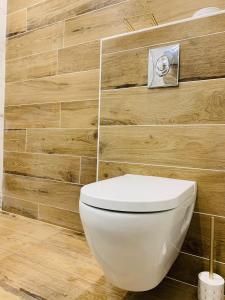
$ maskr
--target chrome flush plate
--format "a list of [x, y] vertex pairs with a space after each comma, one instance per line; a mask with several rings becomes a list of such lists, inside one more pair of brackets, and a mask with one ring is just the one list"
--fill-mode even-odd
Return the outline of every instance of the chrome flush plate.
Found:
[[153, 48], [149, 50], [148, 73], [148, 88], [166, 87], [173, 86], [178, 86], [179, 82], [179, 60], [180, 44], [170, 45], [165, 47]]

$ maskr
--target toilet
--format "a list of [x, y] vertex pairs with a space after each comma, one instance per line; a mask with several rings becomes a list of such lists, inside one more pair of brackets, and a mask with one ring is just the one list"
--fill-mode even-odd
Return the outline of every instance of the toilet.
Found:
[[172, 179], [150, 176], [132, 175], [129, 174], [117, 177], [89, 184], [81, 188], [80, 205], [80, 214], [87, 240], [93, 254], [102, 268], [107, 279], [114, 285], [122, 289], [130, 291], [145, 291], [156, 287], [165, 277], [176, 258], [181, 248], [191, 220], [196, 198], [196, 183], [192, 181]]

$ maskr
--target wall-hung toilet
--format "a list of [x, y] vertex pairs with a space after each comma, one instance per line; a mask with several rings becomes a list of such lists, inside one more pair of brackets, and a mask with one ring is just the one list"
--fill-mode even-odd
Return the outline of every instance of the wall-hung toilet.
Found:
[[123, 289], [133, 291], [142, 291], [151, 289], [158, 285], [167, 273], [177, 256], [184, 240], [193, 212], [196, 196], [196, 183], [192, 181], [180, 180], [148, 176], [130, 175], [126, 175], [96, 182], [85, 186], [81, 189], [80, 208], [80, 213], [88, 243], [94, 255], [101, 266], [107, 278], [116, 286]]

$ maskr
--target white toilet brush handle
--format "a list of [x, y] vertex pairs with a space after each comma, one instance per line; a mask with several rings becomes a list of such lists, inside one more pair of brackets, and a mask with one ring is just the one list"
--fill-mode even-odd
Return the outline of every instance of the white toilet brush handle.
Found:
[[210, 221], [211, 225], [210, 243], [210, 258], [209, 275], [211, 279], [213, 279], [214, 267], [214, 229], [215, 225], [213, 224], [215, 224], [214, 217], [211, 217]]

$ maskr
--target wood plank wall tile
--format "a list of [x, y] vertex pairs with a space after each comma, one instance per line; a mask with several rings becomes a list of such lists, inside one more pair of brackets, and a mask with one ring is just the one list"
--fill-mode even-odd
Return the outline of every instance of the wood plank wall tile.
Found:
[[[224, 131], [225, 120], [224, 93], [224, 62], [225, 54], [224, 50], [225, 40], [224, 28], [225, 22], [225, 12], [221, 14], [200, 19], [195, 19], [117, 37], [110, 39], [103, 40], [102, 45], [103, 52], [102, 61], [102, 88], [100, 98], [100, 149], [98, 165], [99, 180], [127, 174], [135, 174], [156, 176], [190, 180], [196, 181], [198, 185], [198, 192], [194, 215], [180, 255], [171, 270], [169, 276], [188, 283], [196, 285], [199, 271], [208, 270], [208, 261], [210, 241], [210, 216], [215, 215], [216, 272], [225, 277], [224, 261], [225, 257], [225, 219], [224, 184], [225, 180]], [[181, 46], [180, 69], [180, 86], [175, 88], [149, 90], [146, 86], [147, 80], [148, 48], [172, 44], [178, 42]], [[152, 12], [157, 21], [161, 22], [164, 18], [165, 11], [157, 12], [157, 5], [162, 5], [161, 0], [157, 4], [152, 0]], [[179, 11], [181, 7], [177, 1], [178, 8], [175, 13], [188, 14], [186, 9]]]
[[102, 127], [100, 131], [100, 160], [107, 160], [145, 163], [150, 164], [154, 164], [200, 168], [209, 168], [221, 170], [225, 170], [225, 154], [224, 150], [225, 144], [225, 127], [222, 125], [215, 126], [211, 125], [203, 126], [180, 126], [113, 126]]
[[82, 157], [81, 162], [81, 166], [80, 183], [83, 184], [88, 184], [96, 181], [96, 172], [97, 162], [96, 158], [94, 158]]
[[63, 23], [58, 23], [48, 27], [33, 31], [25, 33], [16, 37], [7, 40], [6, 49], [6, 59], [15, 59], [17, 58], [31, 55], [58, 49], [62, 47], [63, 39]]
[[43, 104], [24, 105], [18, 106], [5, 106], [5, 129], [34, 128], [40, 128], [51, 127], [55, 128], [59, 127], [60, 119], [60, 103], [47, 103]]
[[[125, 50], [132, 50], [130, 49], [145, 47], [151, 45], [156, 45], [161, 43], [165, 43], [178, 40], [196, 37], [213, 33], [220, 32], [224, 31], [225, 21], [224, 13], [219, 15], [212, 15], [205, 18], [187, 20], [183, 22], [156, 27], [151, 29], [140, 32], [135, 32], [130, 35], [124, 35], [117, 37], [105, 40], [102, 46], [102, 50], [103, 54], [111, 53], [120, 51]], [[167, 13], [171, 12], [170, 9]]]
[[225, 124], [225, 79], [218, 79], [216, 80], [211, 80], [191, 82], [181, 83], [178, 89], [165, 89], [160, 91], [156, 89], [149, 90], [144, 87], [132, 88], [115, 90], [103, 91], [101, 97], [101, 125], [125, 125], [176, 124]]
[[[196, 212], [193, 217], [185, 242], [183, 246], [183, 251], [202, 257], [209, 258], [210, 248], [210, 215], [203, 215]], [[225, 262], [225, 218], [219, 217], [215, 217], [215, 261]]]
[[4, 133], [4, 150], [9, 151], [25, 151], [26, 139], [26, 130], [5, 130]]
[[71, 101], [76, 100], [97, 99], [99, 91], [98, 87], [99, 77], [99, 70], [91, 70], [91, 71], [66, 74], [25, 81], [19, 82], [8, 83], [6, 86], [6, 105], [17, 105], [21, 104], [42, 103], [50, 102]]
[[[5, 133], [5, 180], [3, 209], [83, 232], [78, 212], [79, 194], [81, 186], [95, 180], [96, 173], [98, 96], [99, 92], [99, 39], [112, 34], [118, 34], [148, 27], [168, 21], [189, 17], [197, 10], [212, 5], [210, 0], [195, 1], [173, 0], [167, 3], [163, 0], [126, 0], [82, 0], [78, 2], [70, 0], [9, 0], [7, 55], [7, 76], [5, 125], [9, 129]], [[99, 174], [101, 179], [128, 173], [151, 175], [194, 180], [198, 181], [198, 197], [192, 222], [182, 250], [187, 253], [180, 254], [171, 271], [170, 276], [196, 285], [197, 272], [207, 269], [209, 241], [209, 215], [216, 215], [216, 259], [224, 263], [224, 206], [225, 181], [224, 130], [225, 113], [224, 100], [224, 74], [225, 13], [219, 15], [185, 21], [103, 41], [103, 85], [104, 89], [146, 85], [147, 73], [147, 49], [158, 44], [180, 42], [182, 50], [180, 80], [189, 82], [181, 83], [179, 88], [149, 91], [144, 87], [103, 91], [101, 102], [101, 122], [104, 126], [100, 128], [101, 158], [118, 162], [99, 161]], [[223, 264], [216, 263], [216, 272], [225, 275]], [[225, 8], [224, 0], [215, 0], [214, 6]], [[146, 165], [142, 163], [149, 163], [158, 165]]]
[[95, 42], [91, 42], [73, 46], [65, 48], [59, 50], [59, 55], [58, 59], [59, 65], [59, 73], [69, 73], [74, 72], [85, 71], [93, 69], [99, 69], [100, 65], [100, 42], [98, 41], [93, 41]]
[[31, 152], [35, 152], [53, 154], [70, 154], [78, 156], [89, 156], [94, 157], [96, 156], [97, 132], [95, 129], [58, 129], [56, 130], [52, 129], [27, 129], [27, 151]]
[[[168, 274], [171, 277], [182, 281], [188, 283], [192, 284], [197, 285], [198, 278], [198, 274], [203, 271], [208, 271], [209, 267], [209, 261], [200, 257], [190, 255], [183, 253], [181, 253]], [[219, 274], [223, 277], [225, 277], [225, 265], [221, 263], [217, 262], [215, 264], [215, 273]]]
[[72, 184], [64, 182], [58, 182], [31, 177], [17, 175], [5, 174], [4, 177], [4, 189], [3, 193], [9, 197], [12, 198], [22, 199], [26, 201], [38, 203], [48, 206], [56, 207], [56, 208], [78, 212], [79, 210], [79, 205], [80, 185]]
[[79, 183], [79, 180], [80, 157], [65, 156], [55, 155], [33, 154], [34, 153], [5, 152], [4, 159], [4, 169], [6, 173], [27, 176], [36, 177], [44, 179], [49, 179], [61, 181]]
[[14, 36], [18, 34], [22, 34], [22, 33], [26, 32], [27, 28], [27, 23], [26, 21], [27, 13], [26, 9], [24, 9], [16, 12], [7, 16], [7, 36], [9, 37]]
[[11, 13], [18, 10], [23, 9], [29, 6], [32, 6], [42, 1], [43, 0], [8, 0], [8, 13]]
[[68, 20], [65, 25], [65, 31], [64, 42], [65, 46], [69, 46], [90, 41], [109, 36], [115, 34], [122, 33], [135, 30], [140, 28], [143, 22], [145, 26], [149, 27], [153, 25], [153, 21], [150, 14], [147, 21], [146, 14], [147, 11], [150, 11], [150, 3], [147, 1], [140, 2], [135, 0], [131, 0], [127, 1], [124, 1], [120, 4], [87, 14]]
[[6, 196], [4, 196], [3, 199], [3, 210], [13, 213], [21, 215], [27, 217], [35, 219], [39, 218], [38, 217], [38, 204], [33, 202], [26, 201], [19, 199], [14, 198]]
[[[221, 33], [180, 41], [180, 45], [182, 49], [180, 57], [180, 73], [179, 77], [180, 81], [187, 81], [223, 77], [225, 76], [224, 67], [224, 59], [225, 51], [224, 47], [225, 39], [225, 32]], [[103, 65], [102, 74], [103, 78], [102, 83], [102, 88], [105, 89], [147, 85], [147, 75], [148, 55], [149, 47], [151, 46], [151, 42], [148, 47], [136, 49], [129, 51], [129, 55], [126, 51], [103, 56]], [[214, 47], [210, 47], [213, 43]]]
[[164, 166], [149, 165], [114, 162], [106, 162], [100, 161], [99, 166], [99, 179], [105, 179], [113, 177], [120, 176], [126, 174], [137, 174], [151, 176], [155, 176], [172, 178], [196, 181], [198, 186], [198, 195], [196, 204], [195, 211], [201, 212], [207, 214], [220, 215], [225, 217], [225, 204], [224, 200], [225, 188], [224, 181], [225, 183], [225, 172], [209, 170], [193, 169], [168, 167]]
[[40, 3], [28, 9], [28, 29], [32, 29], [36, 28], [50, 24], [76, 16], [78, 16], [110, 5], [118, 3], [124, 1], [122, 0], [84, 0], [80, 1], [68, 0], [60, 1], [62, 0], [48, 0]]
[[71, 229], [72, 229], [79, 232], [83, 232], [83, 230], [79, 214], [74, 212], [59, 209], [47, 206], [41, 205], [39, 207], [39, 220], [47, 222]]
[[57, 70], [57, 63], [58, 55], [56, 51], [50, 51], [50, 52], [34, 55], [14, 60], [10, 60], [6, 62], [6, 82], [21, 81], [36, 78], [51, 76], [56, 74]]
[[[162, 0], [154, 0], [152, 1], [151, 2], [151, 8], [152, 12], [159, 23], [164, 23], [170, 21], [176, 20], [180, 20], [185, 18], [190, 17], [194, 14], [193, 13], [202, 8], [211, 6], [212, 2], [209, 0], [200, 0], [202, 1], [189, 0], [188, 2], [184, 1], [180, 1], [178, 0], [170, 2], [166, 2]], [[223, 9], [225, 8], [225, 3], [221, 0], [216, 0], [212, 3], [217, 7]]]
[[97, 128], [98, 124], [98, 100], [91, 100], [89, 101], [81, 101], [65, 102], [61, 103], [61, 127], [64, 128], [87, 128], [92, 127]]

